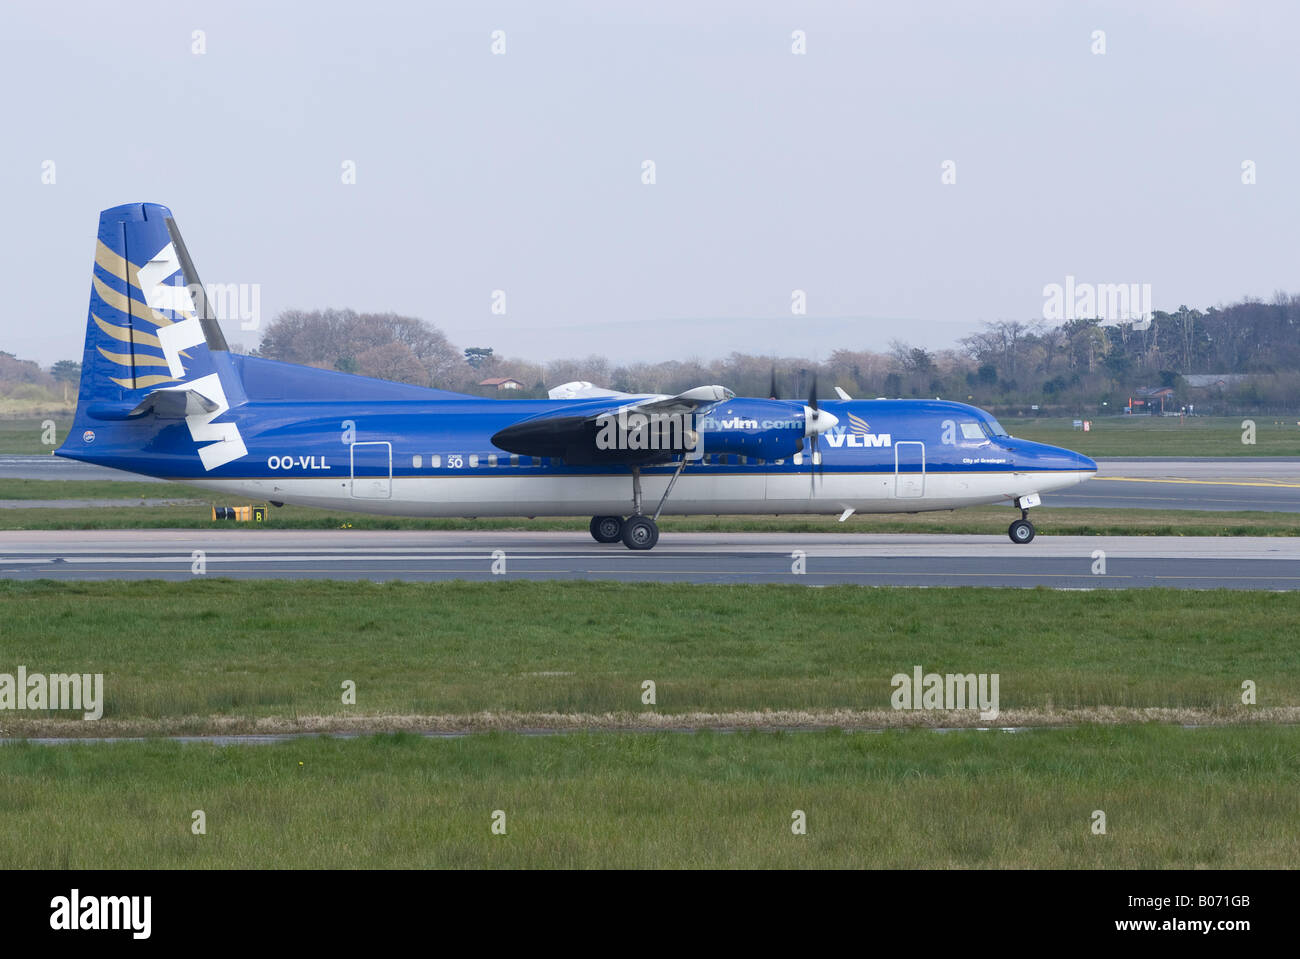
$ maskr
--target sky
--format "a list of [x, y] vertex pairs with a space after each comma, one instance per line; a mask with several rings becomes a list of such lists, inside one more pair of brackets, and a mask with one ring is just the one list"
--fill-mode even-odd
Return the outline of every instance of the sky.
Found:
[[[734, 351], [824, 359], [836, 348], [885, 351], [893, 339], [942, 350], [989, 321], [1042, 319], [1048, 284], [1150, 284], [1152, 308], [1203, 307], [1300, 288], [1300, 59], [1294, 55], [1300, 5], [1289, 2], [673, 2], [134, 2], [114, 4], [5, 0], [0, 15], [0, 192], [10, 225], [0, 238], [0, 349], [46, 364], [82, 355], [97, 213], [119, 203], [151, 201], [170, 206], [203, 281], [256, 289], [262, 327], [284, 309], [347, 308], [421, 316], [457, 343], [539, 361], [599, 353], [617, 362], [711, 359]], [[260, 334], [235, 317], [224, 324], [230, 341], [255, 346]]]

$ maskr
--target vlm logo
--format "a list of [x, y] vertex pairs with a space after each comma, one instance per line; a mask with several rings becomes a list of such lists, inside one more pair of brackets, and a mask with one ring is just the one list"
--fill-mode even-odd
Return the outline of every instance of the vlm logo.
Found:
[[843, 427], [838, 427], [826, 434], [824, 438], [832, 448], [872, 448], [891, 447], [893, 437], [888, 433], [871, 433], [869, 423], [850, 411], [848, 418], [849, 426], [847, 430]]
[[745, 418], [734, 416], [728, 419], [724, 419], [719, 422], [719, 427], [723, 429], [758, 429], [759, 425], [757, 419]]
[[[170, 373], [174, 379], [183, 380], [187, 373], [181, 359], [182, 351], [207, 345], [202, 323], [195, 313], [193, 293], [187, 286], [172, 286], [167, 281], [181, 271], [181, 264], [172, 243], [167, 243], [138, 273], [141, 287], [151, 308], [168, 310], [184, 318], [172, 324], [158, 327], [157, 337]], [[198, 452], [206, 472], [247, 455], [247, 449], [236, 424], [212, 422], [229, 411], [230, 406], [218, 374], [212, 373], [180, 387], [162, 387], [158, 392], [182, 390], [198, 394], [200, 410], [191, 412], [193, 405], [187, 401], [185, 418], [192, 438], [200, 446]]]

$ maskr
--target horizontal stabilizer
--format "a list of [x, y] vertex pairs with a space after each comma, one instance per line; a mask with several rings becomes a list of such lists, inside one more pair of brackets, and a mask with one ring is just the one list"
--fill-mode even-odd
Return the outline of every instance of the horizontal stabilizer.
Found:
[[192, 388], [180, 386], [159, 388], [148, 394], [131, 412], [132, 417], [151, 412], [157, 417], [181, 419], [187, 416], [211, 413], [221, 407], [220, 403]]

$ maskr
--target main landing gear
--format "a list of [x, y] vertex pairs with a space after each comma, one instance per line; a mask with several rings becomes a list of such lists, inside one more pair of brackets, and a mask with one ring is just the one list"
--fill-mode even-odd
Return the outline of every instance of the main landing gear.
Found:
[[1041, 497], [1036, 493], [1015, 499], [1015, 505], [1021, 509], [1021, 519], [1012, 522], [1008, 529], [1008, 535], [1012, 542], [1018, 544], [1027, 544], [1033, 540], [1036, 532], [1034, 527], [1027, 517], [1029, 508], [1041, 504]]
[[659, 537], [657, 519], [678, 478], [684, 469], [687, 460], [683, 457], [672, 476], [653, 516], [645, 516], [642, 512], [642, 497], [640, 467], [633, 467], [633, 514], [625, 519], [615, 516], [597, 516], [592, 518], [589, 528], [595, 542], [607, 544], [621, 541], [630, 550], [650, 550], [657, 544]]

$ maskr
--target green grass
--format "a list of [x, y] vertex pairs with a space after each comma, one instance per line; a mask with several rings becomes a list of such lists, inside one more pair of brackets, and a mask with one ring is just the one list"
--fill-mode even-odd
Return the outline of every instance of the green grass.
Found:
[[[928, 672], [999, 673], [1002, 711], [1105, 707], [1237, 710], [1243, 679], [1257, 683], [1260, 707], [1300, 706], [1300, 593], [1159, 590], [1075, 592], [962, 588], [932, 589], [562, 582], [388, 583], [309, 581], [239, 582], [215, 579], [186, 582], [0, 582], [4, 671], [104, 673], [105, 709], [101, 723], [9, 711], [0, 714], [3, 735], [42, 735], [57, 724], [65, 735], [98, 735], [115, 724], [148, 732], [225, 728], [218, 720], [275, 718], [290, 726], [302, 717], [331, 717], [345, 724], [359, 717], [409, 717], [522, 712], [667, 714], [759, 710], [890, 710], [891, 676], [921, 664]], [[641, 683], [657, 683], [657, 705], [642, 707]], [[343, 681], [356, 682], [356, 705], [341, 704]]]
[[[1071, 449], [1094, 458], [1123, 456], [1158, 457], [1300, 456], [1300, 415], [1281, 416], [1260, 414], [1231, 417], [1191, 417], [1181, 420], [1171, 417], [1121, 417], [1091, 418], [1092, 430], [1086, 433], [1074, 430], [1072, 418], [1038, 418], [1003, 417], [1001, 422], [1010, 433], [1018, 437]], [[1255, 444], [1244, 445], [1242, 422], [1251, 418], [1256, 425]]]
[[[871, 868], [1292, 868], [1300, 858], [1300, 810], [1294, 794], [1300, 775], [1300, 729], [1121, 727], [1027, 732], [582, 735], [537, 738], [495, 734], [434, 741], [399, 735], [347, 741], [310, 739], [272, 746], [223, 748], [154, 742], [103, 746], [0, 746], [1, 868]], [[192, 811], [206, 813], [206, 835], [191, 834]], [[792, 811], [806, 813], [807, 835], [793, 835]], [[1093, 811], [1106, 813], [1106, 835], [1091, 833]], [[491, 834], [491, 816], [504, 811], [506, 835]]]
[[[0, 510], [0, 530], [210, 529], [501, 530], [563, 531], [587, 534], [589, 518], [534, 518], [425, 519], [354, 514], [294, 506], [269, 509], [266, 524], [212, 522], [209, 504], [238, 505], [250, 502], [171, 484], [124, 484], [130, 497], [176, 497], [196, 500], [194, 504], [143, 507], [125, 502], [120, 506], [64, 508], [17, 508]], [[1032, 517], [1040, 535], [1300, 536], [1300, 513], [1253, 511], [1207, 511], [1070, 508], [1037, 508]], [[915, 514], [857, 514], [844, 524], [834, 516], [724, 516], [660, 517], [663, 532], [911, 533], [986, 534], [1003, 536], [1015, 513], [1009, 506], [991, 506]], [[61, 498], [74, 492], [30, 487], [13, 487], [25, 495], [4, 498]], [[57, 481], [0, 481], [0, 494], [12, 483], [61, 482]]]
[[[33, 417], [0, 418], [0, 454], [28, 454], [49, 453], [63, 442], [71, 425], [72, 417], [66, 414]], [[52, 446], [42, 442], [45, 432], [43, 424], [47, 419], [55, 422], [55, 444]]]
[[120, 480], [45, 480], [0, 478], [0, 500], [116, 499], [129, 500], [164, 498], [174, 499], [178, 498], [206, 502], [214, 498], [210, 492], [178, 483], [154, 483], [128, 479]]

